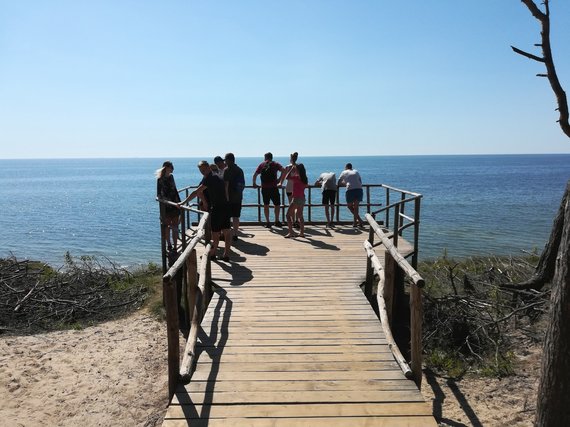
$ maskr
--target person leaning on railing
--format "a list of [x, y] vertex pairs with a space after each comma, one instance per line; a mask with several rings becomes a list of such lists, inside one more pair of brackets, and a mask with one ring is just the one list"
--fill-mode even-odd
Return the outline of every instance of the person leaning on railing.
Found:
[[315, 182], [314, 186], [321, 186], [322, 192], [322, 203], [325, 208], [325, 212], [327, 223], [327, 227], [331, 228], [334, 227], [334, 215], [335, 211], [334, 207], [336, 199], [337, 189], [336, 174], [333, 172], [323, 172]]
[[221, 259], [227, 262], [229, 260], [231, 244], [232, 240], [230, 226], [230, 214], [224, 181], [220, 177], [213, 174], [207, 161], [203, 160], [198, 163], [198, 167], [203, 177], [197, 189], [192, 192], [179, 205], [185, 204], [199, 195], [204, 201], [205, 209], [210, 211], [210, 223], [212, 234], [212, 245], [209, 256], [212, 260], [216, 259], [216, 253], [220, 239], [220, 232], [223, 233], [225, 242], [223, 255]]
[[[180, 199], [178, 191], [172, 174], [175, 169], [171, 161], [165, 161], [160, 169], [155, 172], [157, 180], [157, 199], [175, 203], [179, 203]], [[176, 248], [178, 237], [178, 226], [180, 218], [180, 209], [171, 205], [166, 204], [161, 207], [161, 222], [166, 228], [166, 234], [163, 230], [163, 237], [166, 241], [168, 246], [168, 250], [171, 251]], [[172, 235], [172, 243], [169, 236]]]
[[361, 226], [361, 228], [364, 224], [359, 214], [359, 205], [363, 198], [362, 181], [359, 172], [353, 168], [351, 163], [347, 163], [345, 166], [345, 170], [339, 175], [337, 186], [346, 186], [346, 196], [347, 207], [353, 215], [353, 227]]

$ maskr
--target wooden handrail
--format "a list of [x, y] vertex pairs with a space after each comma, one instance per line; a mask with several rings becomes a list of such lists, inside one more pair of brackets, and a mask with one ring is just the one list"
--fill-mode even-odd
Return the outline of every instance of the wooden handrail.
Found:
[[192, 368], [196, 358], [195, 350], [197, 342], [198, 331], [200, 327], [201, 321], [205, 313], [206, 305], [206, 286], [208, 279], [208, 273], [207, 275], [209, 253], [212, 245], [208, 243], [205, 248], [202, 257], [199, 270], [199, 280], [195, 289], [195, 293], [193, 313], [190, 331], [186, 344], [183, 359], [180, 368], [180, 376], [183, 381], [190, 380]]
[[[396, 360], [406, 376], [410, 378], [409, 368], [393, 339], [390, 326], [392, 310], [391, 306], [393, 291], [400, 276], [398, 270], [410, 278], [413, 283], [410, 289], [410, 322], [411, 338], [410, 342], [411, 366], [411, 374], [417, 385], [421, 388], [422, 372], [422, 345], [421, 341], [422, 327], [422, 298], [421, 289], [426, 284], [421, 276], [400, 253], [390, 238], [382, 230], [371, 214], [366, 214], [366, 218], [371, 228], [370, 239], [363, 243], [367, 254], [366, 293], [370, 297], [371, 282], [372, 278], [371, 269], [380, 277], [377, 293], [377, 297], [381, 323]], [[385, 249], [385, 269], [381, 266], [380, 262], [375, 254], [372, 237], [377, 236]], [[386, 279], [388, 268], [390, 272], [390, 280]], [[385, 303], [388, 298], [391, 304]], [[394, 236], [398, 235], [396, 230]]]
[[381, 324], [390, 348], [396, 361], [407, 378], [412, 380], [413, 376], [412, 371], [402, 354], [393, 337], [391, 330], [386, 307], [386, 303], [384, 297], [384, 290], [385, 276], [383, 267], [381, 265], [380, 261], [376, 255], [372, 246], [368, 241], [364, 241], [364, 246], [368, 257], [372, 263], [375, 272], [379, 277], [377, 296], [378, 307], [380, 316]]

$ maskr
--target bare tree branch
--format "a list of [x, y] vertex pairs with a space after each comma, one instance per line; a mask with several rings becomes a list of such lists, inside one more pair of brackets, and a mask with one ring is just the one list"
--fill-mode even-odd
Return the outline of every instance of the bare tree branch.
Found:
[[542, 12], [533, 0], [521, 0], [529, 10], [534, 17], [541, 23], [541, 42], [543, 57], [541, 58], [518, 49], [511, 46], [515, 52], [529, 58], [545, 63], [547, 73], [546, 75], [557, 100], [559, 114], [559, 118], [558, 122], [564, 134], [570, 137], [570, 131], [569, 112], [567, 98], [566, 94], [561, 85], [557, 75], [551, 51], [550, 36], [550, 19], [549, 0], [543, 0], [545, 12]]
[[545, 61], [545, 59], [521, 50], [513, 46], [511, 46], [512, 50], [516, 53], [533, 60], [544, 63]]

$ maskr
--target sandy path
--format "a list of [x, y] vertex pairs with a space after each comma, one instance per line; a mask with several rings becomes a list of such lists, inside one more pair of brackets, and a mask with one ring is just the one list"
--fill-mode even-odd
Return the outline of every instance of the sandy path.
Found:
[[143, 312], [139, 312], [126, 318], [106, 323], [79, 331], [63, 331], [32, 336], [0, 338], [0, 424], [8, 426], [152, 426], [160, 424], [167, 404], [166, 334], [164, 326]]

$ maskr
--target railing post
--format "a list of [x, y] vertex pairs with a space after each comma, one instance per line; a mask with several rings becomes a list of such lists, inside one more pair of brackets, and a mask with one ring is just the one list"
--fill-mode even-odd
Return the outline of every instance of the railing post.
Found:
[[420, 209], [421, 197], [416, 197], [415, 202], [414, 211], [415, 209], [414, 216], [414, 252], [412, 258], [412, 267], [417, 270], [418, 259], [419, 245], [419, 236], [420, 214]]
[[309, 185], [308, 190], [308, 205], [307, 203], [308, 211], [308, 222], [311, 222], [311, 214], [312, 208], [311, 210], [312, 201], [311, 192], [311, 188]]
[[182, 250], [183, 252], [186, 247], [187, 242], [186, 227], [186, 216], [183, 212], [181, 216], [180, 214], [181, 220], [180, 228], [182, 232], [182, 238], [181, 236], [182, 244]]
[[367, 205], [367, 213], [371, 213], [371, 208], [370, 203], [371, 205], [370, 190], [370, 186], [368, 185], [364, 186], [366, 187]]
[[339, 217], [340, 211], [340, 201], [339, 203], [340, 197], [340, 187], [337, 187], [336, 196], [335, 194], [336, 202], [336, 206], [334, 207], [336, 210], [336, 219], [337, 223], [340, 223], [340, 215]]
[[388, 188], [386, 188], [386, 207], [387, 207], [385, 211], [385, 227], [389, 228], [390, 226], [390, 209], [388, 208], [390, 205], [390, 189]]
[[385, 272], [384, 295], [383, 295], [386, 305], [386, 309], [388, 320], [390, 325], [392, 325], [392, 317], [394, 298], [394, 291], [396, 276], [396, 267], [397, 263], [389, 252], [385, 250], [385, 267], [384, 265]]
[[[366, 267], [366, 276], [365, 287], [364, 292], [366, 297], [371, 301], [372, 295], [372, 290], [374, 278], [374, 272], [371, 259], [367, 256]], [[368, 241], [373, 247], [375, 233], [373, 227], [370, 227]]]
[[394, 215], [393, 236], [393, 243], [396, 248], [398, 247], [399, 228], [400, 224], [400, 206], [398, 203], [395, 207], [394, 211], [395, 211]]
[[178, 380], [180, 360], [178, 308], [176, 292], [176, 282], [169, 278], [163, 280], [163, 295], [165, 303], [167, 330], [168, 354], [168, 379], [169, 401], [171, 400], [174, 394]]
[[262, 222], [261, 217], [261, 192], [260, 187], [257, 187], [257, 204], [258, 218], [258, 222], [260, 223]]
[[186, 287], [186, 291], [187, 317], [188, 325], [191, 325], [192, 320], [196, 302], [196, 291], [198, 284], [198, 271], [196, 250], [194, 249], [191, 253], [187, 260], [186, 264], [187, 266], [186, 270], [187, 274]]
[[410, 285], [410, 324], [411, 334], [410, 341], [411, 347], [410, 351], [411, 361], [411, 367], [415, 382], [418, 388], [421, 389], [422, 375], [422, 326], [423, 318], [422, 293], [423, 281]]

